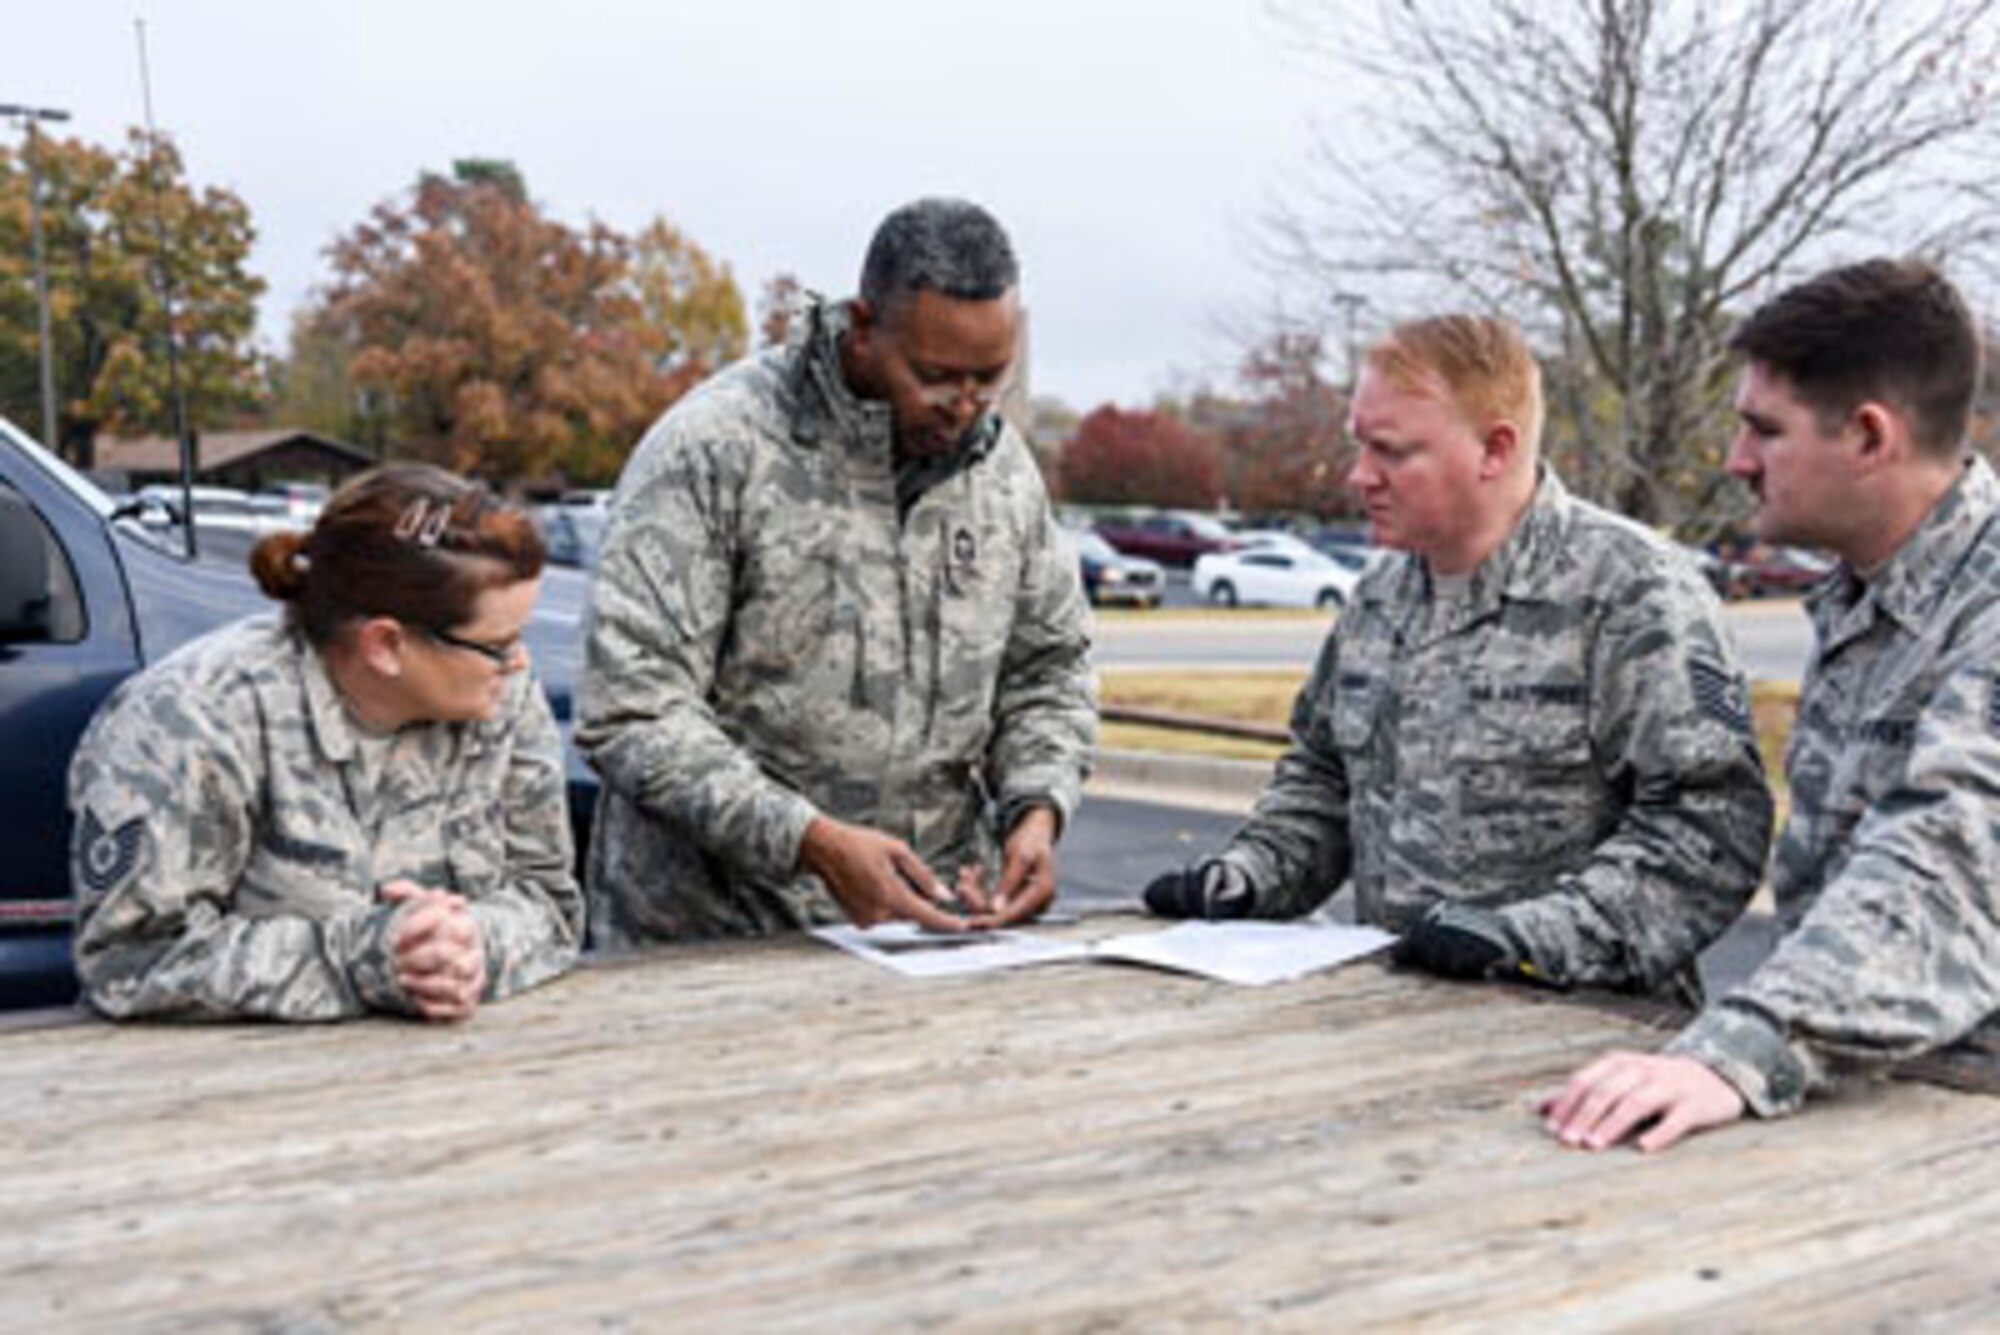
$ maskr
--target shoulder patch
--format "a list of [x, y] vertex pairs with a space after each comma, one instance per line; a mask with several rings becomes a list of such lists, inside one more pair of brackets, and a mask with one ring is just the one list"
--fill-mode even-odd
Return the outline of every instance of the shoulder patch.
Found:
[[107, 830], [98, 819], [94, 811], [86, 809], [78, 835], [77, 868], [85, 887], [93, 893], [103, 894], [125, 881], [135, 870], [147, 840], [143, 817], [135, 817], [113, 830]]
[[1741, 677], [1711, 662], [1696, 659], [1689, 662], [1690, 683], [1696, 703], [1704, 714], [1743, 736], [1754, 735], [1747, 691]]

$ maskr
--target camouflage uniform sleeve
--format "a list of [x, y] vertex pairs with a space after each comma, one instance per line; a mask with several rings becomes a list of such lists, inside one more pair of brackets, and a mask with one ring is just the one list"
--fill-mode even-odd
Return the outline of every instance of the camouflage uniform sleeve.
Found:
[[1844, 864], [1770, 958], [1737, 990], [1702, 1013], [1668, 1048], [1703, 1061], [1737, 1087], [1754, 1113], [1767, 1117], [1790, 1113], [1847, 1067], [1880, 1067], [1954, 1042], [2000, 1009], [2000, 907], [1993, 890], [1993, 869], [2000, 866], [2000, 824], [1996, 824], [1996, 794], [2000, 794], [2000, 685], [1990, 643], [1979, 656], [1966, 656], [1932, 695], [1917, 724], [1916, 739], [1898, 783], [1862, 815]]
[[1075, 554], [1058, 529], [1044, 499], [1030, 542], [1013, 624], [995, 692], [995, 733], [988, 752], [988, 774], [1000, 807], [1002, 830], [1009, 829], [1028, 804], [1046, 803], [1055, 809], [1061, 826], [1066, 829], [1077, 806], [1097, 733], [1097, 701], [1091, 672], [1088, 615]]
[[576, 962], [585, 910], [574, 872], [573, 844], [566, 803], [566, 778], [561, 738], [541, 684], [524, 678], [520, 687], [503, 790], [504, 878], [497, 892], [475, 899], [468, 908], [481, 930], [487, 973], [486, 1000], [505, 997], [560, 975]]
[[[666, 455], [627, 496], [622, 493], [592, 586], [575, 740], [605, 782], [655, 817], [686, 831], [702, 848], [753, 876], [780, 881], [793, 875], [804, 830], [819, 813], [810, 801], [777, 783], [724, 731], [709, 703], [718, 659], [731, 621], [737, 520], [744, 478], [719, 458], [720, 453], [670, 436], [641, 442], [640, 452], [661, 448]], [[654, 431], [672, 432], [665, 421]]]
[[1222, 856], [1242, 869], [1254, 894], [1253, 916], [1269, 918], [1293, 918], [1316, 910], [1348, 878], [1351, 862], [1350, 786], [1346, 766], [1337, 746], [1334, 729], [1341, 629], [1337, 622], [1325, 641], [1311, 675], [1295, 699], [1290, 722], [1291, 741], [1245, 825], [1236, 833]]
[[1772, 803], [1754, 737], [1745, 678], [1722, 624], [1719, 605], [1692, 573], [1669, 575], [1613, 609], [1596, 637], [1592, 668], [1593, 748], [1605, 783], [1624, 798], [1617, 823], [1578, 871], [1562, 876], [1548, 894], [1501, 909], [1541, 969], [1565, 981], [1653, 991], [1692, 961], [1742, 913], [1762, 877], [1772, 824]]
[[256, 836], [259, 775], [256, 710], [249, 690], [223, 693], [224, 699], [189, 699], [179, 681], [140, 679], [128, 685], [93, 723], [72, 762], [68, 785], [75, 826], [70, 865], [79, 907], [74, 954], [86, 1001], [110, 1019], [156, 1016], [330, 1020], [378, 1010], [410, 1010], [396, 980], [393, 955], [395, 910], [357, 892], [352, 910], [321, 918], [281, 915], [250, 918], [233, 911], [235, 888]]

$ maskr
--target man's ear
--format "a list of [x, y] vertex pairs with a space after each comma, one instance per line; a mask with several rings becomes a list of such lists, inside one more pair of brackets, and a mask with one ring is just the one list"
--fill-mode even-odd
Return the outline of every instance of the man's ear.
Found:
[[1864, 467], [1873, 468], [1895, 461], [1903, 456], [1909, 443], [1907, 425], [1903, 418], [1878, 401], [1868, 400], [1861, 403], [1851, 415], [1850, 424], [1857, 437], [1857, 459]]
[[385, 678], [398, 678], [403, 674], [402, 652], [407, 632], [401, 623], [391, 617], [371, 617], [359, 623], [354, 630], [354, 640], [357, 657], [371, 670]]
[[1481, 455], [1479, 475], [1483, 481], [1502, 476], [1511, 468], [1520, 451], [1520, 437], [1518, 429], [1512, 422], [1502, 419], [1489, 426], [1481, 439]]
[[857, 346], [865, 348], [875, 335], [880, 323], [880, 311], [872, 302], [864, 298], [856, 297], [848, 302], [850, 336], [857, 340]]

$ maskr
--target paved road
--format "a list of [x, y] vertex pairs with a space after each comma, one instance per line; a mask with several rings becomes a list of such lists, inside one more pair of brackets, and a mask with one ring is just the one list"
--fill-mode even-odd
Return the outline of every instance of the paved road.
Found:
[[[1161, 615], [1122, 612], [1098, 618], [1096, 661], [1105, 666], [1173, 668], [1308, 667], [1316, 654], [1332, 619], [1315, 614], [1244, 611]], [[1797, 602], [1732, 603], [1725, 612], [1752, 678], [1796, 681], [1802, 672], [1810, 646], [1810, 628]]]
[[[1091, 797], [1084, 802], [1061, 848], [1062, 903], [1074, 909], [1136, 907], [1143, 886], [1154, 876], [1176, 864], [1200, 858], [1221, 848], [1240, 823], [1240, 816], [1131, 800]], [[1744, 918], [1702, 957], [1702, 972], [1712, 996], [1742, 980], [1770, 951], [1774, 937], [1771, 919], [1762, 914]], [[1344, 894], [1334, 904], [1337, 917], [1352, 912]]]

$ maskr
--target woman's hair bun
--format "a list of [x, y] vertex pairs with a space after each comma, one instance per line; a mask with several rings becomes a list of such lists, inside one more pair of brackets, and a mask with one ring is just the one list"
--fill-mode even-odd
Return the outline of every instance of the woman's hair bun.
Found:
[[296, 601], [303, 595], [310, 564], [304, 550], [310, 534], [297, 531], [282, 531], [267, 535], [255, 544], [249, 558], [250, 569], [263, 592], [269, 597], [284, 602]]

